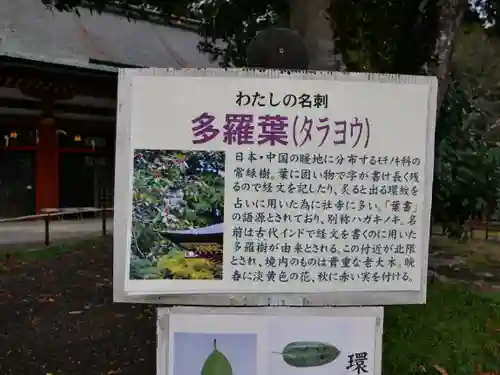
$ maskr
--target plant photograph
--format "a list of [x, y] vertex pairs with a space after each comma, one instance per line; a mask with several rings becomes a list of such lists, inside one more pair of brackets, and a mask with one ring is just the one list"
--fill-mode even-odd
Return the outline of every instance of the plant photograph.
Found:
[[256, 375], [257, 371], [257, 335], [253, 333], [221, 333], [175, 332], [173, 342], [173, 375]]
[[136, 280], [169, 279], [200, 280], [222, 280], [222, 273], [224, 205], [224, 185], [225, 153], [218, 151], [194, 151], [135, 149], [134, 154], [133, 187], [133, 205], [129, 279]]

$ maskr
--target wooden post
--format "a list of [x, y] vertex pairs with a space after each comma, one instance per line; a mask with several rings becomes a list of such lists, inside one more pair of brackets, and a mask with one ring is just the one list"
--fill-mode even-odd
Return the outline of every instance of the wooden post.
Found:
[[50, 216], [48, 213], [44, 218], [45, 236], [45, 246], [49, 246], [50, 244]]
[[102, 223], [102, 236], [106, 236], [107, 228], [106, 224], [107, 215], [105, 206], [103, 206], [102, 209], [101, 213]]

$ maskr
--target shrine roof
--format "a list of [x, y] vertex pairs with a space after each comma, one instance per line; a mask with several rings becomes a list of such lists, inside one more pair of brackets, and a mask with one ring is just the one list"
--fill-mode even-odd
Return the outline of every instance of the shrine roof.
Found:
[[215, 62], [210, 62], [209, 55], [198, 52], [197, 45], [201, 38], [195, 31], [197, 25], [190, 25], [191, 31], [185, 27], [176, 27], [149, 21], [128, 19], [124, 16], [111, 12], [97, 13], [81, 7], [79, 13], [51, 11], [44, 6], [40, 0], [17, 0], [15, 1], [0, 1], [0, 55], [5, 57], [86, 69], [114, 72], [121, 67], [143, 67], [200, 68], [217, 66]]

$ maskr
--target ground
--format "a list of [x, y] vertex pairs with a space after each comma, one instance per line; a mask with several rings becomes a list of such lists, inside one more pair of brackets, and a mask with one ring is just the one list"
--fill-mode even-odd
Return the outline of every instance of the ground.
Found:
[[[84, 241], [44, 251], [19, 252], [8, 258], [5, 252], [0, 258], [0, 375], [43, 375], [50, 374], [73, 375], [128, 374], [156, 375], [155, 311], [153, 306], [116, 304], [112, 302], [112, 263], [111, 238]], [[474, 288], [437, 277], [429, 287], [428, 303], [423, 306], [399, 306], [385, 308], [383, 367], [383, 375], [438, 374], [433, 366], [437, 365], [447, 370], [450, 375], [476, 375], [480, 372], [500, 372], [500, 297], [494, 288], [485, 289], [476, 283]], [[471, 257], [466, 250], [457, 245], [463, 258]], [[444, 239], [438, 239], [443, 247], [449, 248]], [[492, 248], [500, 249], [500, 243], [493, 243]], [[447, 259], [454, 258], [448, 255], [436, 258]]]
[[[66, 252], [64, 247], [60, 249], [60, 254], [53, 259], [47, 253], [47, 259], [29, 259], [30, 255], [24, 257], [25, 262], [19, 264], [14, 260], [4, 261], [0, 271], [1, 288], [0, 295], [0, 320], [1, 324], [0, 335], [0, 375], [31, 375], [61, 374], [68, 375], [129, 374], [156, 375], [156, 354], [154, 309], [148, 306], [116, 304], [112, 303], [112, 262], [111, 239], [102, 240], [79, 242], [78, 252]], [[34, 258], [39, 258], [41, 254], [32, 254]]]
[[[45, 224], [43, 219], [38, 221], [16, 222], [0, 223], [0, 253], [7, 250], [10, 251], [17, 249], [24, 249], [28, 247], [40, 246], [44, 244], [45, 236]], [[50, 237], [50, 243], [58, 243], [67, 241], [69, 239], [82, 238], [86, 238], [102, 232], [102, 219], [97, 218], [80, 220], [71, 219], [59, 220], [52, 220], [49, 227]], [[112, 218], [108, 218], [106, 222], [106, 229], [108, 233], [112, 232], [113, 227], [112, 222]]]
[[431, 240], [431, 248], [429, 260], [430, 268], [442, 276], [474, 282], [486, 282], [495, 286], [500, 285], [500, 240], [496, 233], [492, 239], [487, 240], [476, 238], [466, 242], [460, 242], [451, 240], [444, 236], [434, 236]]

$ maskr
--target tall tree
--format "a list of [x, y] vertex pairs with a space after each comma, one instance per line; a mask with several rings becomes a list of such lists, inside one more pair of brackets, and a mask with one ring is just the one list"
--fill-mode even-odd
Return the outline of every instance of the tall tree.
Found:
[[[463, 24], [490, 25], [488, 34], [499, 34], [500, 28], [495, 21], [500, 0], [272, 0], [40, 0], [62, 11], [74, 10], [83, 3], [98, 10], [111, 6], [122, 8], [125, 14], [145, 17], [152, 10], [164, 16], [166, 20], [175, 15], [197, 19], [200, 24], [199, 32], [204, 37], [199, 49], [208, 53], [223, 66], [245, 66], [247, 45], [258, 31], [270, 25], [293, 28], [303, 39], [309, 51], [311, 69], [340, 70], [380, 73], [436, 75], [439, 79], [438, 104], [439, 112], [436, 136], [436, 169], [433, 202], [434, 215], [449, 227], [461, 227], [465, 220], [496, 200], [500, 177], [498, 173], [500, 160], [491, 156], [491, 147], [478, 129], [470, 124], [468, 119], [482, 114], [471, 100], [474, 95], [466, 95], [467, 80], [451, 65], [455, 46]], [[469, 66], [456, 64], [464, 74], [477, 63], [472, 59]], [[472, 43], [487, 46], [486, 40], [476, 38]]]
[[[335, 70], [352, 70], [388, 73], [431, 74], [438, 76], [440, 81], [439, 102], [443, 101], [450, 79], [450, 62], [459, 28], [466, 14], [468, 20], [478, 20], [478, 16], [470, 13], [471, 9], [487, 15], [491, 23], [496, 13], [496, 0], [475, 0], [475, 8], [469, 8], [469, 0], [368, 0], [364, 1], [336, 0], [207, 0], [203, 1], [195, 0], [41, 0], [47, 5], [62, 10], [74, 10], [81, 5], [87, 5], [99, 11], [110, 5], [121, 8], [127, 13], [145, 14], [147, 10], [155, 9], [168, 19], [174, 15], [195, 18], [201, 22], [200, 33], [206, 38], [199, 48], [210, 53], [224, 66], [243, 66], [245, 62], [245, 53], [248, 43], [258, 30], [272, 24], [291, 27], [304, 39], [310, 54], [310, 69]], [[222, 47], [216, 40], [223, 41]]]
[[467, 93], [471, 101], [477, 110], [468, 121], [473, 121], [476, 128], [487, 131], [491, 131], [492, 135], [499, 139], [500, 129], [500, 101], [500, 37], [488, 35], [491, 31], [475, 25], [469, 25], [464, 27], [457, 41], [453, 59], [453, 63], [460, 72], [460, 77], [465, 87]]
[[309, 51], [310, 63], [310, 69], [317, 70], [346, 70], [340, 54], [335, 47], [335, 34], [330, 12], [331, 0], [318, 0], [314, 1], [306, 0], [290, 0], [290, 18], [289, 23], [291, 28], [297, 32], [303, 39]]

